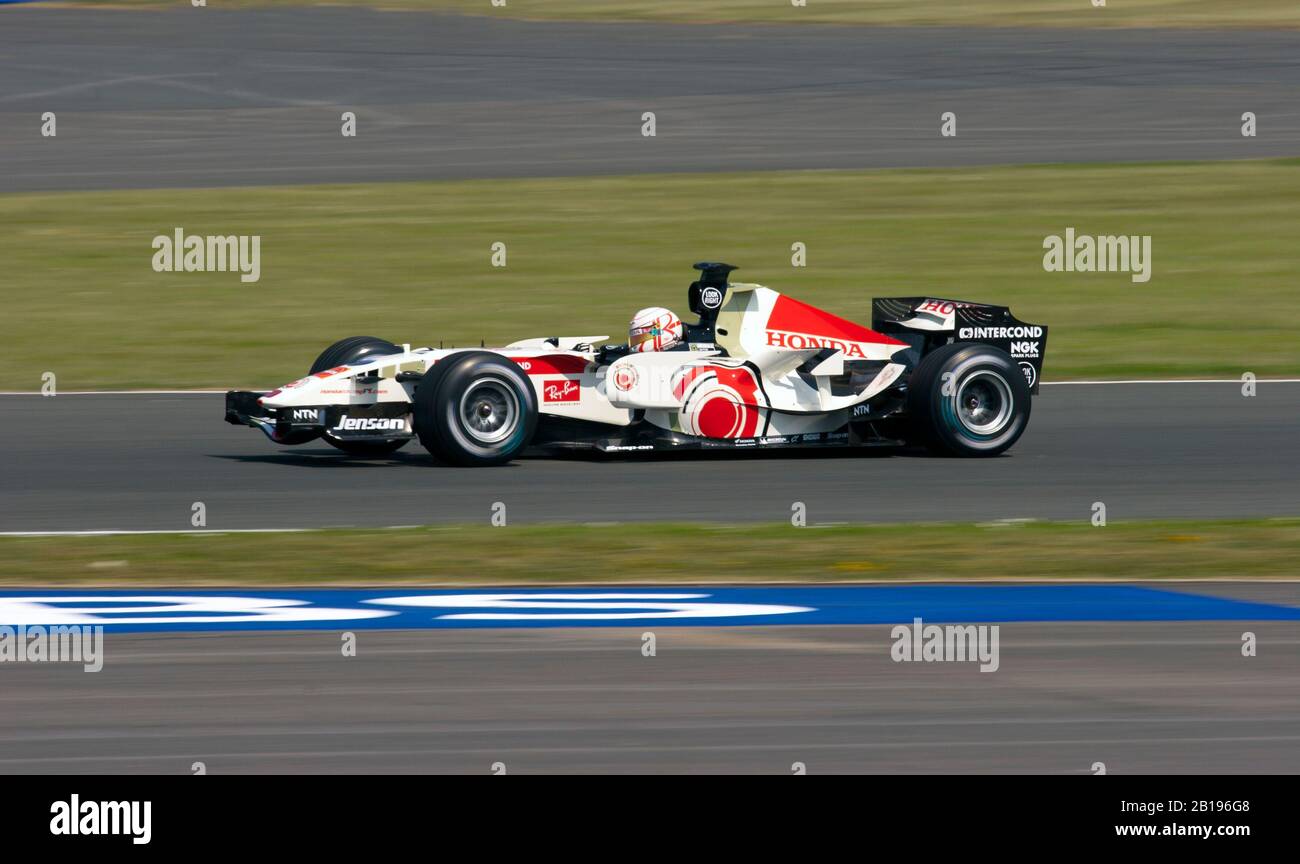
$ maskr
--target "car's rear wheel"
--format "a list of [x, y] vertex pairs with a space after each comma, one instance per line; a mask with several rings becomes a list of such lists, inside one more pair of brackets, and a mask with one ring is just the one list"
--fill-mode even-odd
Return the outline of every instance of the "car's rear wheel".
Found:
[[940, 347], [925, 357], [912, 374], [908, 387], [908, 410], [914, 434], [935, 452], [961, 456], [993, 456], [1003, 452], [1014, 444], [1026, 428], [1030, 414], [1031, 398], [1028, 385], [1016, 362], [1005, 352], [992, 346], [975, 343], [958, 343]]
[[[311, 366], [308, 374], [314, 374], [341, 366], [364, 362], [370, 357], [375, 357], [401, 352], [400, 348], [392, 343], [377, 337], [357, 336], [342, 339], [325, 349]], [[408, 439], [384, 439], [371, 441], [341, 440], [326, 433], [322, 436], [326, 442], [350, 456], [361, 458], [379, 458], [390, 454], [404, 446]]]
[[472, 351], [447, 357], [428, 370], [416, 390], [414, 410], [415, 428], [422, 444], [435, 457], [453, 464], [468, 466], [498, 465], [510, 461], [531, 442], [537, 424], [538, 408], [535, 391], [530, 381], [516, 363], [491, 352]]

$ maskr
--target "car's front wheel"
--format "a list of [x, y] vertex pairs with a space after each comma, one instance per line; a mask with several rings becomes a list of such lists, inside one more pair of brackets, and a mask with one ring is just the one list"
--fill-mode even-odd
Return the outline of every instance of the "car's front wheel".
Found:
[[[402, 350], [392, 343], [377, 337], [358, 336], [342, 339], [325, 349], [308, 370], [311, 375], [337, 367], [365, 362], [368, 358], [398, 353]], [[369, 441], [343, 440], [325, 433], [322, 437], [329, 444], [350, 456], [358, 458], [378, 458], [389, 455], [404, 446], [408, 439], [393, 439]]]
[[937, 452], [961, 456], [992, 456], [1002, 453], [1016, 442], [1027, 426], [1031, 404], [1030, 390], [1016, 362], [1005, 352], [992, 346], [975, 343], [955, 343], [937, 349], [925, 357], [913, 372], [908, 387], [908, 411], [914, 432], [921, 441]]
[[416, 431], [423, 446], [436, 457], [449, 463], [466, 466], [487, 466], [505, 464], [520, 453], [532, 439], [538, 421], [538, 404], [533, 386], [521, 369], [511, 360], [490, 352], [471, 351], [446, 357], [429, 369], [416, 389], [413, 413]]

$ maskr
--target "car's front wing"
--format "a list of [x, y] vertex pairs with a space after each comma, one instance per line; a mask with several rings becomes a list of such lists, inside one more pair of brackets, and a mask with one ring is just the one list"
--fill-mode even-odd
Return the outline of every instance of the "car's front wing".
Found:
[[393, 440], [414, 438], [410, 415], [410, 404], [406, 402], [379, 402], [367, 404], [308, 406], [271, 408], [258, 401], [266, 394], [250, 391], [228, 391], [225, 403], [225, 421], [237, 425], [247, 425], [262, 430], [272, 441], [288, 445], [304, 443], [325, 434], [342, 441]]

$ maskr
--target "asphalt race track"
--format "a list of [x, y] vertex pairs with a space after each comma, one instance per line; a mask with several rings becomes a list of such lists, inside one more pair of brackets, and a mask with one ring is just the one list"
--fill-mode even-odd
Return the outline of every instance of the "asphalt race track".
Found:
[[1294, 432], [1300, 423], [1300, 383], [1260, 382], [1255, 397], [1243, 397], [1237, 383], [1045, 385], [1035, 403], [1028, 431], [1007, 456], [966, 461], [907, 452], [706, 455], [692, 458], [530, 458], [490, 470], [438, 466], [415, 442], [388, 460], [351, 461], [323, 443], [284, 449], [250, 428], [225, 424], [221, 394], [0, 396], [0, 449], [7, 465], [0, 489], [0, 531], [189, 530], [192, 502], [206, 503], [209, 529], [402, 525], [489, 520], [493, 502], [505, 502], [510, 522], [666, 520], [736, 522], [788, 520], [792, 501], [806, 503], [809, 522], [978, 521], [1025, 518], [1082, 520], [1090, 517], [1093, 501], [1105, 501], [1110, 521], [1144, 518], [1238, 518], [1295, 516], [1300, 452]]
[[[1295, 773], [1300, 770], [1300, 693], [1295, 686], [1294, 660], [1299, 643], [1294, 622], [1078, 623], [1002, 625], [999, 671], [985, 675], [970, 663], [894, 663], [889, 627], [656, 628], [657, 657], [642, 657], [642, 629], [362, 631], [354, 658], [341, 657], [339, 632], [244, 634], [106, 634], [103, 671], [89, 674], [74, 664], [5, 664], [4, 712], [0, 712], [0, 773], [190, 773], [198, 761], [211, 773], [491, 773], [499, 761], [508, 773], [720, 772], [786, 774], [800, 761], [810, 774], [862, 772], [1025, 772], [1090, 774], [1101, 761], [1109, 773]], [[1241, 633], [1248, 629], [1259, 637], [1259, 656], [1241, 657]]]
[[[1031, 30], [541, 23], [353, 9], [139, 10], [0, 8], [0, 191], [225, 185], [697, 171], [1290, 157], [1300, 150], [1300, 116], [1293, 99], [1300, 86], [1300, 33], [1283, 31]], [[1243, 111], [1256, 112], [1262, 131], [1257, 139], [1239, 134]], [[957, 112], [958, 137], [939, 137], [940, 114]], [[340, 136], [340, 113], [357, 112], [358, 136]], [[57, 138], [38, 135], [41, 113], [58, 116]], [[642, 112], [657, 115], [657, 137], [641, 137]]]

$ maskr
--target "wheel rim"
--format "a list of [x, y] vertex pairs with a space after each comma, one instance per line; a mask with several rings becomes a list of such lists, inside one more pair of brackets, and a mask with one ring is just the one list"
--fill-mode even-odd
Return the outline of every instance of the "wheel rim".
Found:
[[481, 378], [474, 381], [465, 391], [460, 401], [459, 413], [462, 425], [468, 435], [477, 443], [484, 445], [492, 445], [511, 438], [519, 423], [520, 409], [518, 397], [508, 383], [496, 378]]
[[963, 428], [974, 435], [987, 436], [997, 434], [1008, 424], [1012, 416], [1013, 397], [1010, 385], [1001, 375], [989, 370], [982, 370], [969, 375], [958, 389], [955, 399], [956, 415]]

